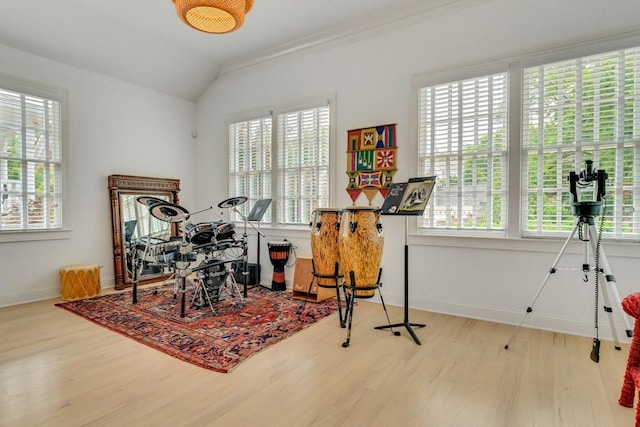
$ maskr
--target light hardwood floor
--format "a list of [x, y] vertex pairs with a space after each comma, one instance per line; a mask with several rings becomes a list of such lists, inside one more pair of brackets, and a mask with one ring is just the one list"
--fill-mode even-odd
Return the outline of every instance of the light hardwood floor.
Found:
[[[590, 360], [591, 339], [522, 328], [507, 351], [503, 347], [513, 331], [512, 326], [411, 310], [409, 321], [428, 325], [415, 331], [423, 344], [417, 346], [403, 327], [399, 337], [373, 327], [387, 323], [381, 305], [359, 301], [355, 311], [350, 348], [341, 348], [347, 332], [339, 327], [337, 313], [252, 357], [227, 374], [216, 373], [185, 363], [110, 331], [54, 306], [55, 301], [45, 301], [0, 309], [0, 426], [13, 426], [405, 426], [633, 426], [634, 410], [617, 405], [629, 345], [616, 352], [611, 342], [603, 342], [599, 365]], [[404, 314], [400, 307], [389, 307], [391, 322], [401, 322]]]

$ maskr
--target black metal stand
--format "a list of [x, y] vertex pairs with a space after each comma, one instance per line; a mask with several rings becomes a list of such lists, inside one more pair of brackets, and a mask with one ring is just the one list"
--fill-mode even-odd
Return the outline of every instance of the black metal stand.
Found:
[[181, 299], [181, 306], [180, 317], [183, 318], [186, 316], [186, 277], [181, 277], [180, 280], [181, 281], [180, 286], [180, 293], [182, 294]]
[[304, 312], [308, 298], [311, 292], [314, 280], [319, 278], [326, 279], [331, 279], [335, 280], [335, 285], [328, 285], [317, 283], [317, 286], [323, 288], [335, 288], [339, 316], [339, 320], [341, 328], [346, 328], [346, 312], [344, 318], [343, 315], [340, 294], [340, 287], [339, 280], [344, 278], [344, 276], [339, 274], [339, 263], [335, 262], [335, 270], [333, 276], [321, 275], [316, 273], [314, 259], [311, 260], [312, 266], [312, 276], [307, 293], [305, 295], [303, 306], [295, 313], [300, 315]]
[[243, 296], [247, 299], [248, 291], [248, 279], [249, 275], [248, 266], [248, 237], [246, 231], [246, 220], [245, 223], [245, 230], [243, 234], [243, 273], [242, 271], [243, 279]]
[[409, 256], [408, 245], [408, 215], [405, 219], [405, 234], [404, 257], [404, 322], [391, 325], [384, 325], [375, 327], [375, 329], [383, 329], [395, 327], [404, 326], [417, 344], [421, 346], [421, 343], [414, 331], [413, 326], [418, 328], [427, 326], [425, 324], [409, 323], [409, 303], [408, 299], [409, 291], [409, 283], [408, 276], [409, 272], [408, 263]]
[[[357, 286], [356, 283], [354, 271], [350, 271], [350, 285], [345, 284], [343, 285], [345, 294], [346, 306], [345, 320], [347, 324], [347, 336], [346, 341], [342, 343], [342, 347], [345, 348], [349, 347], [350, 343], [352, 323], [354, 308], [354, 302], [356, 298], [371, 298], [375, 294], [364, 296], [357, 296], [356, 291], [378, 290], [383, 308], [384, 311], [387, 318], [388, 324], [383, 327], [390, 328], [390, 330], [394, 336], [399, 336], [401, 332], [393, 331], [394, 325], [391, 324], [383, 297], [380, 289], [382, 285], [381, 280], [382, 269], [380, 268], [376, 283], [376, 284], [369, 286]], [[381, 328], [380, 326], [375, 329]]]

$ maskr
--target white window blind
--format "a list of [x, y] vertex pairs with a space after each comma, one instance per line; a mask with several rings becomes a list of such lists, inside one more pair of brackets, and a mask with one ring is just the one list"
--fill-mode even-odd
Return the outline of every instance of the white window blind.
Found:
[[278, 222], [284, 224], [308, 224], [313, 210], [321, 206], [329, 206], [329, 154], [330, 132], [330, 107], [324, 106], [279, 114], [277, 120], [278, 166], [279, 188], [278, 201], [279, 211]]
[[1, 202], [0, 231], [62, 229], [62, 129], [61, 104], [60, 100], [37, 96], [25, 92], [1, 88], [3, 82], [0, 82], [0, 162]]
[[[594, 168], [606, 171], [607, 175], [603, 236], [619, 239], [638, 239], [640, 234], [640, 130], [640, 48], [634, 48], [532, 67], [524, 69], [523, 84], [522, 194], [523, 236], [550, 236], [569, 233], [576, 221], [570, 210], [569, 172], [585, 170], [585, 160], [592, 160]], [[588, 193], [583, 191], [581, 201], [590, 201]], [[593, 193], [597, 184], [591, 183]]]
[[437, 229], [478, 234], [505, 234], [507, 195], [507, 72], [495, 74], [418, 88], [418, 113], [419, 173], [425, 175], [437, 175], [437, 187], [421, 221], [417, 224], [424, 229]]
[[[229, 189], [231, 197], [247, 197], [249, 201], [237, 207], [246, 217], [258, 200], [271, 197], [272, 187], [272, 120], [270, 116], [255, 119], [233, 123], [229, 125], [229, 136], [230, 158], [229, 170], [230, 174]], [[263, 221], [271, 222], [272, 212], [271, 205], [263, 217]], [[236, 221], [242, 220], [238, 215], [233, 213], [232, 219]]]

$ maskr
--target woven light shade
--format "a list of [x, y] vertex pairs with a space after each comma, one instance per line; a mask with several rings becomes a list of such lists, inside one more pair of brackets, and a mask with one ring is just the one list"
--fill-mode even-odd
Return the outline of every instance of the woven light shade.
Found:
[[250, 11], [254, 2], [253, 0], [172, 0], [175, 6], [177, 14], [183, 22], [195, 29], [208, 33], [214, 33], [218, 34], [231, 32], [236, 30], [243, 25], [246, 13]]

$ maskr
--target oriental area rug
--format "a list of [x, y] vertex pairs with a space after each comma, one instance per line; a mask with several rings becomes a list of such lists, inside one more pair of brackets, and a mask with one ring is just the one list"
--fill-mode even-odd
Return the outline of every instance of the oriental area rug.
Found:
[[214, 313], [208, 306], [198, 309], [189, 308], [189, 289], [186, 294], [187, 300], [185, 317], [180, 317], [181, 297], [174, 298], [173, 284], [138, 290], [138, 303], [132, 304], [132, 292], [126, 292], [60, 303], [56, 305], [109, 329], [184, 361], [218, 372], [227, 373], [243, 361], [274, 344], [281, 341], [336, 311], [337, 307], [335, 299], [326, 300], [320, 303], [307, 303], [304, 312], [297, 314], [304, 301], [292, 299], [291, 293], [273, 291], [260, 287], [250, 289], [243, 303], [239, 297], [226, 296], [224, 300], [213, 303]]

